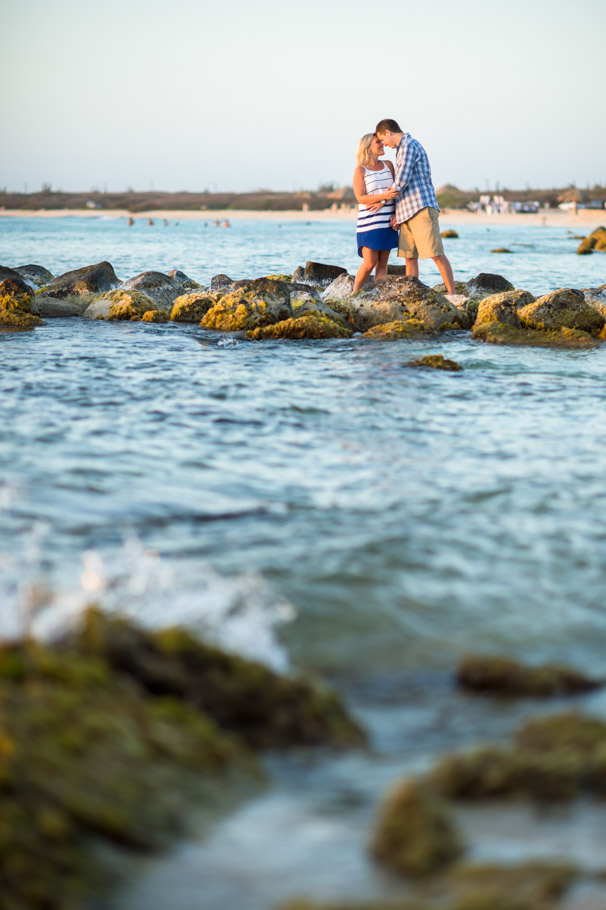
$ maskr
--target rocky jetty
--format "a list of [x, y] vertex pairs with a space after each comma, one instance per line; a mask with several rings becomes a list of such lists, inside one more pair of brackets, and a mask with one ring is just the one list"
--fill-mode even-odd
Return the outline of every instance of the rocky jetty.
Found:
[[498, 274], [482, 273], [465, 282], [456, 282], [456, 295], [447, 295], [443, 282], [431, 288], [406, 274], [403, 266], [391, 266], [386, 277], [353, 294], [354, 279], [342, 267], [309, 261], [293, 273], [235, 280], [226, 274], [214, 275], [208, 287], [202, 287], [177, 268], [166, 274], [149, 270], [120, 283], [110, 263], [104, 262], [72, 271], [54, 278], [41, 266], [0, 267], [0, 324], [8, 328], [32, 328], [41, 325], [40, 319], [82, 316], [92, 320], [193, 323], [208, 331], [237, 333], [251, 341], [321, 339], [345, 339], [359, 333], [369, 340], [403, 340], [471, 330], [473, 340], [495, 344], [588, 349], [606, 340], [606, 285], [583, 289], [561, 288], [536, 298]]
[[10, 910], [61, 910], [86, 906], [86, 895], [108, 891], [104, 859], [108, 846], [119, 852], [158, 849], [183, 830], [191, 807], [219, 815], [264, 781], [257, 755], [259, 750], [315, 746], [343, 748], [363, 744], [364, 736], [334, 694], [302, 678], [281, 676], [262, 666], [209, 645], [178, 628], [151, 633], [97, 610], [87, 612], [80, 628], [50, 648], [32, 640], [0, 646], [0, 877], [3, 906]]

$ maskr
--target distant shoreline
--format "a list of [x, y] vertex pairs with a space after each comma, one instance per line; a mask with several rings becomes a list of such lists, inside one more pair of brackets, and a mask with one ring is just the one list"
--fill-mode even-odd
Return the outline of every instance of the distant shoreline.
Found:
[[[344, 221], [353, 222], [358, 215], [356, 209], [338, 210], [327, 209], [303, 212], [299, 210], [269, 211], [239, 210], [157, 210], [135, 213], [124, 210], [54, 209], [29, 210], [5, 209], [0, 211], [0, 217], [29, 217], [40, 218], [85, 217], [109, 219], [133, 218], [134, 222], [151, 220], [160, 222], [164, 220], [183, 221], [192, 219], [221, 222], [243, 219], [269, 221]], [[441, 212], [440, 219], [446, 225], [492, 225], [505, 224], [555, 226], [584, 229], [606, 224], [606, 210], [581, 209], [574, 213], [551, 209], [542, 210], [538, 213], [487, 214], [445, 209]]]

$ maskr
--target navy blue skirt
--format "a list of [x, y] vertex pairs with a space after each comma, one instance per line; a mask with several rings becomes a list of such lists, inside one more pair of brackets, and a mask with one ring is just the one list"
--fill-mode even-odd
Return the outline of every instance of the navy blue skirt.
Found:
[[380, 228], [364, 232], [357, 232], [358, 255], [362, 258], [362, 247], [380, 251], [385, 250], [390, 250], [398, 247], [398, 241], [399, 237], [398, 232], [389, 227], [385, 228]]

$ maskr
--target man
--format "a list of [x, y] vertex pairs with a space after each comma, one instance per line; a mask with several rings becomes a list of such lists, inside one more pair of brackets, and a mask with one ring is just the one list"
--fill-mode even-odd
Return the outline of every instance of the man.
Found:
[[418, 258], [432, 258], [439, 270], [449, 295], [455, 295], [454, 278], [451, 265], [444, 252], [438, 219], [439, 210], [427, 155], [421, 144], [408, 133], [404, 133], [394, 119], [383, 119], [377, 125], [375, 133], [389, 148], [396, 149], [395, 186], [396, 210], [394, 227], [400, 230], [398, 256], [406, 258], [406, 275], [419, 278]]

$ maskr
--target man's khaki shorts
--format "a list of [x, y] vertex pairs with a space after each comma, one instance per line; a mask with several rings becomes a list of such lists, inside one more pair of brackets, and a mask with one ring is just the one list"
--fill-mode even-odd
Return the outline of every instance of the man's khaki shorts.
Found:
[[438, 220], [439, 214], [438, 210], [432, 207], [425, 207], [400, 226], [398, 253], [398, 257], [426, 259], [444, 255], [444, 250]]

